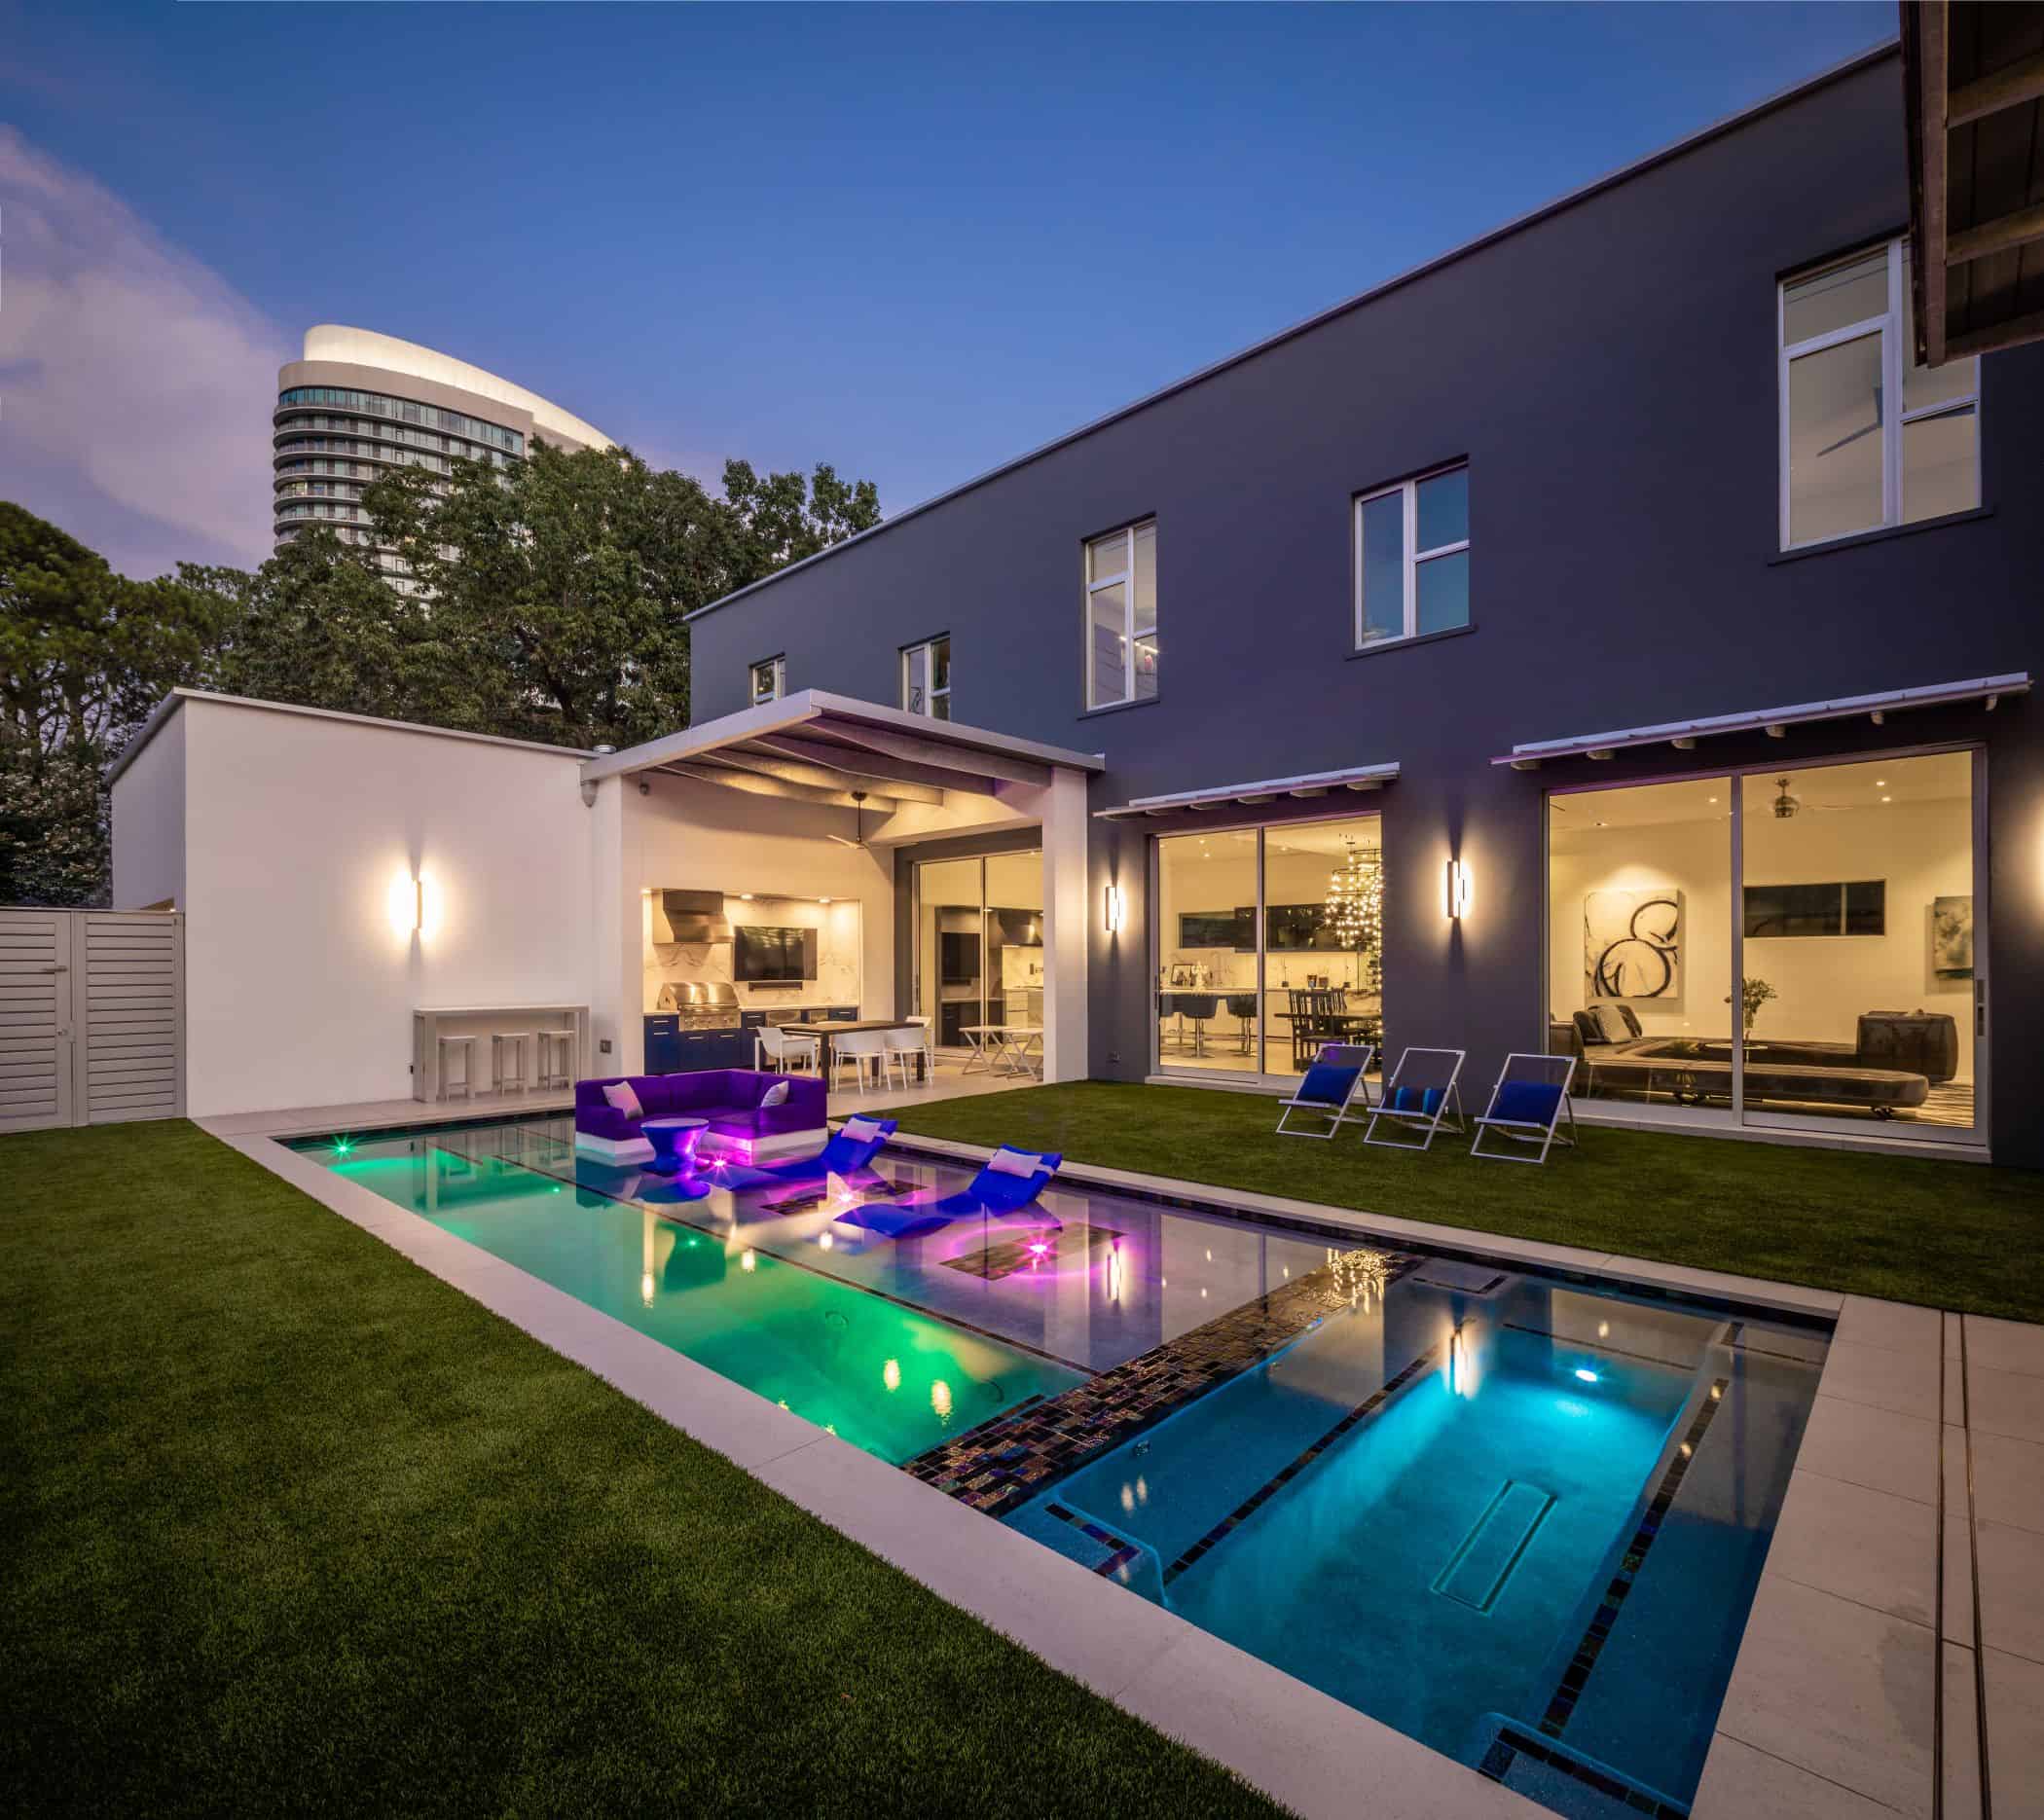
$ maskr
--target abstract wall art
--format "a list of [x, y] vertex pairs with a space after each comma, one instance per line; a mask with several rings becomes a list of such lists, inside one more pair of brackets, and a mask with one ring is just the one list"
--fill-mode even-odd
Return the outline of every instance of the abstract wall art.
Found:
[[1671, 886], [1587, 892], [1584, 902], [1585, 984], [1587, 1000], [1680, 1000], [1681, 992], [1682, 892]]
[[1974, 915], [1972, 894], [1940, 895], [1933, 897], [1930, 920], [1932, 971], [1937, 978], [1950, 980], [1971, 979], [1974, 971]]

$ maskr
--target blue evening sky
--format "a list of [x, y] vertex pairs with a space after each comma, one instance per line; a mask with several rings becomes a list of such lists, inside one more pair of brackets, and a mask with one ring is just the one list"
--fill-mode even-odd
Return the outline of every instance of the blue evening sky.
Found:
[[[1892, 5], [871, 7], [41, 5], [11, 11], [1, 2], [0, 116], [37, 155], [91, 179], [291, 342], [315, 320], [353, 322], [426, 343], [528, 384], [655, 457], [710, 474], [726, 453], [780, 466], [824, 460], [875, 481], [896, 510], [1893, 34]], [[251, 536], [267, 545], [266, 472], [251, 473]], [[272, 399], [247, 398], [260, 436]]]

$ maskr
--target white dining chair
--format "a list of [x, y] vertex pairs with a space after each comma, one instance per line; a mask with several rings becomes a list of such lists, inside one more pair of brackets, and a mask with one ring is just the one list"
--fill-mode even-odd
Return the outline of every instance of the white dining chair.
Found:
[[874, 1072], [877, 1083], [884, 1089], [886, 1084], [887, 1049], [885, 1031], [848, 1032], [834, 1037], [831, 1044], [831, 1085], [835, 1086], [844, 1067], [849, 1063], [854, 1069], [856, 1084], [861, 1093], [865, 1091], [868, 1064]]
[[928, 1081], [931, 1059], [926, 1033], [911, 1027], [882, 1032], [885, 1038], [885, 1057], [891, 1080], [894, 1069], [898, 1067], [904, 1091], [916, 1083], [910, 1067], [912, 1062], [920, 1063], [921, 1078]]
[[767, 1025], [755, 1031], [755, 1063], [759, 1072], [795, 1073], [819, 1067], [819, 1041], [816, 1037], [783, 1031]]
[[932, 1019], [927, 1016], [912, 1016], [906, 1021], [921, 1037], [926, 1078], [933, 1080], [937, 1058], [934, 1040]]

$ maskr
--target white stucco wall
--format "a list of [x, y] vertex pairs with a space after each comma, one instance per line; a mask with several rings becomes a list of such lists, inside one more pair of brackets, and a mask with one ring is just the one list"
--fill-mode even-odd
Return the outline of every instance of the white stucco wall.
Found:
[[[410, 1097], [413, 1007], [466, 1002], [592, 1001], [592, 828], [573, 756], [406, 729], [189, 699], [117, 783], [117, 797], [180, 722], [186, 779], [184, 864], [190, 1110], [195, 1115]], [[427, 882], [427, 927], [415, 934], [398, 912], [412, 879]], [[139, 861], [117, 851], [117, 877], [141, 876]]]
[[116, 781], [112, 792], [113, 838], [111, 906], [118, 910], [185, 906], [185, 857], [187, 781], [184, 710], [181, 707], [158, 731]]

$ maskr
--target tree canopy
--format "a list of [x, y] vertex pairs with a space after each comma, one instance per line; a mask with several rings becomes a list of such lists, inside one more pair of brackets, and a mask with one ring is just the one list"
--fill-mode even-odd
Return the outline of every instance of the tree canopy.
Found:
[[563, 452], [535, 440], [529, 460], [508, 469], [458, 461], [443, 483], [408, 467], [391, 471], [363, 493], [375, 538], [404, 556], [412, 579], [392, 579], [368, 552], [321, 527], [304, 531], [254, 571], [180, 564], [176, 575], [141, 583], [119, 575], [95, 553], [19, 506], [0, 500], [0, 902], [103, 902], [107, 884], [107, 806], [100, 775], [169, 688], [180, 685], [570, 746], [630, 745], [686, 726], [689, 716], [688, 612], [880, 522], [877, 490], [820, 463], [812, 473], [758, 473], [746, 461], [727, 462], [719, 497], [686, 475], [655, 469], [626, 449]]

